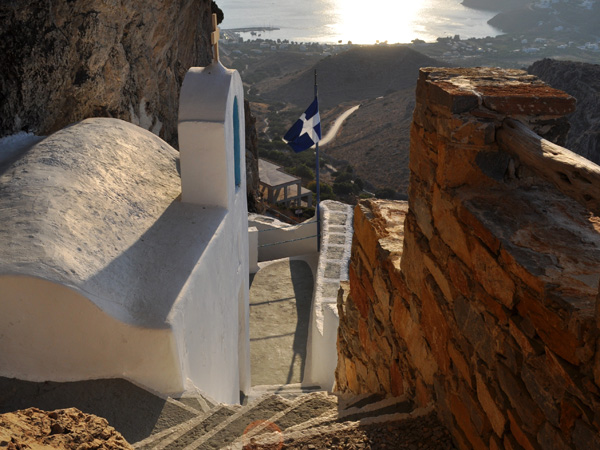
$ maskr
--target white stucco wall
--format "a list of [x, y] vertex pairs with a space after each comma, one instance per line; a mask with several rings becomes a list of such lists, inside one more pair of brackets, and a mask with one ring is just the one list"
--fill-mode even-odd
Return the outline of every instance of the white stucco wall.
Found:
[[123, 378], [132, 380], [141, 385], [164, 392], [177, 392], [184, 389], [173, 336], [169, 328], [157, 329], [130, 325], [109, 315], [79, 292], [62, 285], [33, 277], [4, 275], [0, 277], [1, 308], [0, 317], [0, 366], [2, 376], [33, 381], [71, 381], [104, 378]]
[[[84, 379], [122, 377], [164, 395], [180, 394], [185, 389], [199, 388], [219, 402], [239, 403], [239, 391], [250, 390], [248, 315], [249, 276], [245, 162], [243, 88], [238, 74], [220, 67], [206, 68], [208, 76], [195, 77], [204, 69], [193, 69], [182, 90], [180, 136], [182, 140], [181, 172], [188, 177], [182, 181], [177, 172], [178, 153], [155, 135], [132, 124], [114, 119], [89, 119], [61, 130], [40, 142], [14, 160], [0, 163], [0, 210], [12, 212], [0, 216], [0, 375], [30, 380], [68, 381]], [[240, 179], [236, 186], [235, 174], [233, 108], [237, 97], [240, 142]], [[183, 202], [178, 199], [183, 185]]]
[[[236, 71], [224, 68], [218, 61], [204, 68], [191, 68], [185, 78], [181, 92], [178, 128], [181, 158], [182, 202], [223, 209], [224, 217], [185, 287], [169, 318], [176, 328], [185, 332], [176, 334], [180, 349], [188, 351], [186, 372], [190, 381], [220, 402], [239, 403], [239, 391], [248, 392], [250, 385], [249, 322], [249, 254], [245, 163], [244, 96], [241, 78]], [[234, 118], [237, 112], [239, 160], [234, 157], [236, 138]], [[239, 170], [239, 180], [235, 175], [236, 163]], [[198, 298], [203, 300], [198, 306]]]
[[255, 227], [258, 231], [257, 247], [258, 259], [259, 262], [268, 261], [289, 257], [299, 256], [317, 252], [317, 225], [314, 217], [303, 223], [297, 225], [291, 226], [276, 219], [264, 215], [251, 214], [248, 219], [250, 227]]

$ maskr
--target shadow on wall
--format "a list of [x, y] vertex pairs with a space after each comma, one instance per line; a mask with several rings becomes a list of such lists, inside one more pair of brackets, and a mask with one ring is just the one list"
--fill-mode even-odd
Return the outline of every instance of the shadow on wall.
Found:
[[175, 199], [164, 212], [142, 236], [130, 247], [93, 277], [85, 281], [84, 288], [87, 292], [97, 292], [104, 298], [115, 298], [115, 285], [119, 288], [118, 294], [121, 299], [126, 299], [132, 309], [128, 311], [128, 320], [135, 318], [135, 322], [142, 322], [144, 326], [163, 327], [176, 300], [225, 217], [227, 210], [220, 208], [212, 208], [182, 203]]

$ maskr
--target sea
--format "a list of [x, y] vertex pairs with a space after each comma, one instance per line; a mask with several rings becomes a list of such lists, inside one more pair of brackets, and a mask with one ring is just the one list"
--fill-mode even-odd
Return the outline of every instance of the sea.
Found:
[[264, 0], [218, 0], [219, 7], [224, 11], [225, 19], [221, 25], [221, 29], [242, 29], [241, 36], [246, 39], [279, 39], [294, 42], [347, 43], [361, 44], [390, 43], [408, 43], [416, 39], [432, 42], [438, 38], [458, 35], [462, 38], [479, 38], [496, 36], [502, 32], [486, 23], [497, 13], [492, 11], [484, 11], [468, 8], [462, 5], [460, 0]]

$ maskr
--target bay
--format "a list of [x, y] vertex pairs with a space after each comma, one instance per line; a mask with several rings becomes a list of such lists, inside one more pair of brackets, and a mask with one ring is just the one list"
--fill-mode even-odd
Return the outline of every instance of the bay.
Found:
[[224, 11], [225, 19], [221, 25], [222, 29], [233, 29], [257, 27], [271, 27], [280, 29], [271, 31], [259, 31], [253, 35], [249, 32], [240, 33], [245, 38], [279, 39], [299, 42], [346, 43], [350, 41], [355, 44], [373, 44], [377, 42], [400, 43], [407, 43], [417, 38], [432, 43], [436, 38], [458, 35], [462, 38], [496, 36], [501, 32], [486, 23], [497, 13], [468, 8], [462, 5], [460, 0], [370, 0], [366, 2], [362, 0], [255, 0], [251, 2], [244, 0], [219, 0], [218, 5]]

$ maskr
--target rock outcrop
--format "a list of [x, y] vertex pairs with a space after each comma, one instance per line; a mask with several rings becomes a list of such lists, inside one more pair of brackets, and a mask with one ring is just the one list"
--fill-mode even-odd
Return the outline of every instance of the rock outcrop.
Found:
[[568, 61], [559, 61], [548, 59], [544, 59], [536, 62], [528, 68], [528, 72], [538, 77], [553, 87], [565, 91], [577, 99], [577, 110], [568, 117], [571, 127], [565, 146], [571, 150], [600, 165], [600, 65]]
[[0, 3], [0, 137], [20, 131], [28, 131], [43, 135], [56, 131], [71, 123], [90, 117], [109, 117], [118, 118], [137, 124], [159, 135], [176, 147], [179, 90], [187, 69], [192, 66], [202, 66], [210, 63], [211, 0], [172, 0], [158, 1], [128, 0], [100, 2], [89, 0], [60, 2], [40, 0], [24, 2], [9, 0]]
[[76, 448], [82, 450], [92, 449], [103, 450], [133, 450], [132, 446], [104, 419], [94, 415], [86, 414], [75, 408], [63, 409], [48, 412], [35, 408], [28, 409], [0, 415], [0, 448], [11, 450], [30, 448], [42, 450], [67, 450]]

